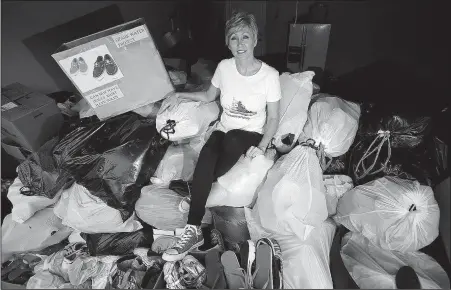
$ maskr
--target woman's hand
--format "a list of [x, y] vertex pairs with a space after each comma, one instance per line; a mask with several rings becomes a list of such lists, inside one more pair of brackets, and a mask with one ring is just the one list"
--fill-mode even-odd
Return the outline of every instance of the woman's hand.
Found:
[[253, 158], [260, 155], [264, 155], [265, 152], [266, 151], [259, 147], [252, 146], [247, 150], [246, 155], [246, 157]]
[[174, 92], [176, 91], [169, 93], [166, 97], [166, 98], [163, 102], [161, 108], [160, 106], [160, 111], [171, 110], [177, 103], [179, 96], [178, 92]]

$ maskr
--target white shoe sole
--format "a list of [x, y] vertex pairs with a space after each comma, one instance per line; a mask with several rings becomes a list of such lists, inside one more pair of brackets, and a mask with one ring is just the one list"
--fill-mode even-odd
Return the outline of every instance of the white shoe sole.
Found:
[[192, 246], [188, 251], [178, 254], [174, 255], [168, 254], [166, 252], [162, 254], [162, 259], [168, 262], [173, 262], [181, 260], [191, 251], [192, 251], [195, 249], [196, 249], [204, 244], [204, 240], [202, 240]]

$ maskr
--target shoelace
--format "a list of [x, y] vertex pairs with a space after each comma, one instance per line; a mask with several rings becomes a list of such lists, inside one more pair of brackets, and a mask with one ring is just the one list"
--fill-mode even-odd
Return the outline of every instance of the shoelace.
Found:
[[193, 232], [194, 235], [197, 235], [197, 230], [196, 226], [192, 225], [186, 225], [184, 231], [184, 232], [177, 243], [175, 247], [179, 248], [183, 248], [188, 241], [189, 241], [192, 236], [193, 235], [189, 233], [192, 232]]

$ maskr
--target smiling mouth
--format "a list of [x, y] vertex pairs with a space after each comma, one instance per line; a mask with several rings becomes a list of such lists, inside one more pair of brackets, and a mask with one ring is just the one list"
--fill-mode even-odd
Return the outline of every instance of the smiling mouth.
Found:
[[244, 50], [238, 50], [237, 53], [240, 54], [247, 52]]

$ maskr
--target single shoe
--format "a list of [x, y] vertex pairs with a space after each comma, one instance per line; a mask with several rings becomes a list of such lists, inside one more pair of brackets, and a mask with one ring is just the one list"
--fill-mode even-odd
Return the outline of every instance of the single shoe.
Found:
[[272, 238], [263, 238], [259, 240], [258, 239], [256, 247], [263, 243], [269, 246], [270, 246], [272, 253], [272, 265], [273, 289], [284, 289], [283, 282], [283, 273], [282, 252], [280, 246], [276, 240]]
[[170, 261], [168, 262], [177, 261], [183, 259], [187, 254], [189, 252], [196, 249], [204, 243], [203, 235], [200, 226], [191, 225], [187, 224], [184, 229], [184, 233], [182, 234], [180, 238], [177, 242], [175, 246], [165, 251], [162, 257], [165, 261]]
[[251, 240], [247, 240], [240, 245], [240, 265], [242, 269], [245, 269], [248, 274], [247, 277], [248, 281], [247, 282], [250, 287], [254, 286], [253, 285], [253, 280], [251, 279], [252, 267], [253, 263], [254, 265], [255, 257], [255, 251], [256, 251], [254, 242]]
[[105, 63], [102, 56], [98, 56], [96, 62], [94, 63], [93, 76], [93, 77], [97, 79], [104, 75], [105, 69]]
[[89, 256], [89, 252], [88, 248], [86, 244], [81, 242], [76, 242], [78, 243], [74, 243], [70, 244], [63, 249], [64, 263], [70, 264], [74, 262], [77, 258]]
[[109, 54], [105, 54], [104, 59], [106, 71], [108, 75], [114, 75], [117, 73], [118, 69], [117, 65], [116, 64], [112, 58]]
[[70, 72], [70, 74], [74, 74], [75, 75], [79, 70], [79, 63], [77, 59], [78, 58], [74, 58], [71, 63]]
[[418, 276], [413, 268], [412, 268], [408, 266], [402, 266], [398, 271], [395, 278], [397, 289], [421, 289], [421, 285]]
[[205, 289], [227, 289], [226, 279], [224, 273], [224, 268], [221, 262], [221, 254], [222, 252], [217, 249], [213, 249], [207, 252], [205, 257], [206, 273], [206, 280], [202, 287], [200, 288]]
[[221, 256], [221, 264], [223, 265], [224, 273], [228, 287], [228, 289], [251, 289], [251, 287], [248, 283], [249, 279], [248, 274], [245, 269], [241, 268], [237, 257], [235, 253], [231, 251], [225, 251]]
[[273, 255], [272, 250], [270, 246], [264, 242], [258, 241], [256, 247], [255, 271], [252, 274], [253, 281], [252, 284], [255, 289], [273, 289]]
[[86, 73], [88, 70], [88, 66], [82, 57], [79, 57], [78, 60], [79, 69], [81, 73]]

